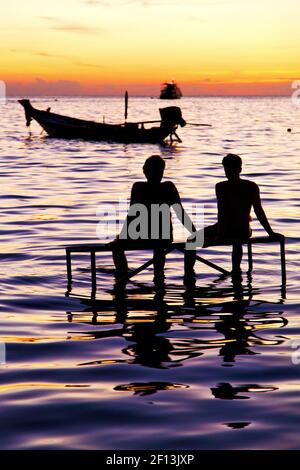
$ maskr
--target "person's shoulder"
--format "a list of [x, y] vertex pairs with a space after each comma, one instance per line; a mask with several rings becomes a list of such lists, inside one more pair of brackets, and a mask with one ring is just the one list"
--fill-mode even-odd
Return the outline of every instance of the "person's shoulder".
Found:
[[132, 189], [138, 190], [139, 189], [145, 187], [145, 185], [148, 183], [141, 181], [137, 181], [139, 182], [135, 182], [132, 187]]
[[215, 186], [216, 190], [221, 190], [227, 186], [228, 184], [228, 182], [229, 181], [226, 180], [218, 182]]
[[166, 181], [162, 183], [161, 182], [163, 190], [164, 198], [170, 202], [168, 203], [172, 203], [172, 204], [176, 203], [180, 203], [180, 196], [177, 188], [175, 184], [171, 181]]
[[173, 190], [177, 191], [176, 185], [171, 181], [165, 181], [161, 183], [162, 187], [167, 191], [175, 191]]
[[160, 184], [164, 185], [164, 187], [176, 187], [174, 183], [171, 181], [164, 181]]
[[250, 190], [254, 190], [255, 191], [259, 189], [258, 185], [254, 182], [250, 180], [246, 179], [241, 179], [242, 182], [244, 186], [250, 189]]

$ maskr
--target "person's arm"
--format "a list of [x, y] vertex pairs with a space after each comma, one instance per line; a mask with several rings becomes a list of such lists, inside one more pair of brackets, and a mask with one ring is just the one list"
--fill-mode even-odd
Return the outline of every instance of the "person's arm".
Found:
[[273, 236], [276, 235], [272, 228], [271, 227], [261, 203], [260, 192], [259, 187], [256, 185], [255, 189], [253, 205], [254, 211], [260, 223], [269, 235], [269, 236]]
[[130, 202], [130, 206], [131, 206], [139, 202], [139, 183], [134, 183], [131, 190]]
[[130, 213], [131, 209], [132, 206], [137, 203], [138, 199], [138, 188], [136, 183], [134, 183], [131, 190], [130, 203], [128, 212], [119, 235], [117, 235], [116, 240], [121, 239], [128, 239], [128, 227], [132, 219], [132, 214]]
[[226, 207], [224, 203], [223, 185], [222, 183], [217, 183], [215, 187], [215, 191], [217, 200], [218, 220], [218, 235], [221, 239], [224, 235], [225, 228], [228, 224], [228, 218], [226, 214]]
[[172, 195], [171, 199], [172, 201], [172, 207], [177, 216], [180, 221], [189, 232], [193, 235], [195, 234], [197, 230], [192, 221], [190, 217], [183, 207], [182, 202], [180, 196], [176, 187], [173, 183], [170, 183], [171, 187]]

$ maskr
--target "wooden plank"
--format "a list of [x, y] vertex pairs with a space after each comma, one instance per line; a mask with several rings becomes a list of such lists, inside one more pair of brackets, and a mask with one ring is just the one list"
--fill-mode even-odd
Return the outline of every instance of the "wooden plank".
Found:
[[222, 273], [223, 274], [229, 275], [231, 273], [220, 266], [197, 255], [196, 258], [197, 260], [210, 267]]
[[[113, 247], [112, 243], [99, 244], [89, 243], [84, 244], [77, 244], [66, 246], [66, 250], [70, 252], [83, 252], [81, 253], [89, 252], [92, 250], [96, 252], [108, 252], [112, 251]], [[275, 237], [263, 236], [250, 238], [249, 240], [243, 242], [243, 244], [260, 244], [280, 242], [281, 239], [285, 239], [283, 235], [280, 237]], [[145, 242], [145, 246], [140, 245], [137, 247], [131, 246], [125, 248], [125, 251], [130, 251], [151, 250], [154, 248], [147, 245]], [[216, 247], [221, 246], [231, 246], [236, 240], [232, 240], [227, 242], [206, 245], [202, 248]], [[179, 249], [180, 251], [186, 247], [186, 242], [176, 242], [171, 244], [172, 249]]]
[[[113, 252], [113, 243], [100, 244], [90, 243], [84, 244], [70, 245], [66, 247], [67, 274], [68, 276], [68, 285], [71, 285], [72, 279], [71, 254], [74, 253], [90, 253], [91, 258], [92, 291], [95, 296], [96, 290], [96, 252]], [[274, 237], [264, 236], [250, 238], [248, 241], [244, 241], [243, 244], [247, 244], [248, 248], [249, 273], [253, 268], [253, 262], [252, 245], [259, 244], [268, 244], [276, 242], [280, 244], [282, 285], [286, 285], [286, 269], [285, 246], [285, 237], [282, 235]], [[224, 274], [229, 274], [231, 273], [214, 263], [200, 256], [196, 255], [196, 259], [206, 265]], [[187, 246], [186, 242], [177, 242], [171, 244], [166, 250], [167, 253], [177, 250], [184, 252]], [[133, 277], [145, 269], [153, 264], [153, 258], [136, 269], [129, 271], [129, 279]], [[124, 251], [142, 251], [153, 250], [153, 248], [145, 243], [145, 246], [142, 245], [126, 247]], [[234, 243], [234, 239], [228, 242], [206, 245], [202, 248], [211, 248], [223, 246], [230, 246]]]

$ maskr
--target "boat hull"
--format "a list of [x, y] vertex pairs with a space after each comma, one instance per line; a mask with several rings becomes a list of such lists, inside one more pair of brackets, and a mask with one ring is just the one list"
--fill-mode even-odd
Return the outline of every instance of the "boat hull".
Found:
[[79, 139], [95, 141], [107, 141], [123, 143], [163, 143], [166, 138], [172, 133], [173, 129], [164, 127], [152, 127], [148, 129], [144, 128], [137, 123], [127, 123], [120, 125], [116, 125], [101, 123], [73, 118], [37, 109], [32, 106], [29, 100], [20, 100], [20, 104], [24, 107], [28, 126], [33, 118], [45, 131], [50, 137], [68, 139]]

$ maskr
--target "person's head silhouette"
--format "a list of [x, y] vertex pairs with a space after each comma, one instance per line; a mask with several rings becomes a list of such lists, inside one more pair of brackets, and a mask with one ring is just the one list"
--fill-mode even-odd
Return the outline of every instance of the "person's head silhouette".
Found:
[[224, 167], [225, 174], [229, 181], [233, 181], [239, 179], [240, 174], [242, 170], [242, 159], [238, 155], [232, 154], [228, 154], [225, 158], [224, 156], [222, 163]]
[[143, 169], [145, 176], [147, 179], [149, 183], [153, 183], [157, 184], [161, 182], [164, 173], [165, 165], [165, 161], [158, 155], [153, 155], [147, 159], [144, 164]]

